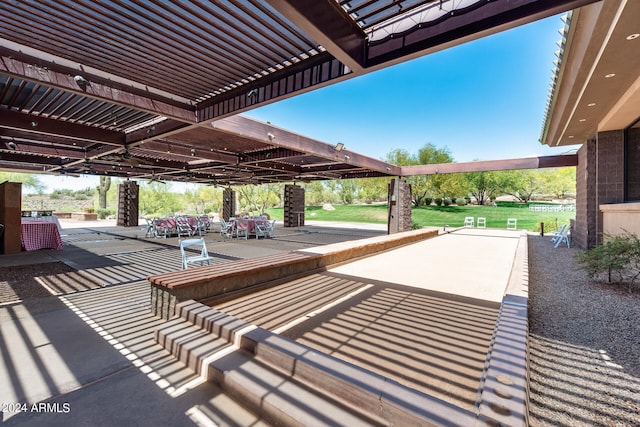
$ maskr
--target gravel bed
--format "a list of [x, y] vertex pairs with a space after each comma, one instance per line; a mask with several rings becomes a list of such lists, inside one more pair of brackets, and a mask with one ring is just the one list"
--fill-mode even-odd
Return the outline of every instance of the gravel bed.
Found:
[[578, 267], [575, 257], [581, 250], [562, 247], [554, 249], [548, 237], [530, 236], [529, 241], [529, 317], [530, 387], [529, 420], [531, 426], [640, 426], [640, 292], [629, 293], [627, 287], [606, 284], [589, 279]]

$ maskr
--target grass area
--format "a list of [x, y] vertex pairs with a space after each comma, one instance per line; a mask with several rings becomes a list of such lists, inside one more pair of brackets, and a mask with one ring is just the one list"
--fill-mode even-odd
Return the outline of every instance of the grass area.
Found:
[[[575, 212], [548, 212], [530, 211], [527, 205], [512, 204], [512, 205], [494, 207], [469, 205], [465, 206], [429, 206], [413, 207], [412, 212], [412, 220], [420, 226], [444, 226], [459, 227], [463, 226], [465, 217], [470, 216], [474, 218], [485, 217], [489, 228], [506, 228], [507, 218], [517, 218], [517, 228], [532, 231], [539, 231], [541, 222], [545, 223], [545, 231], [554, 231], [561, 223], [568, 223], [570, 219], [575, 218]], [[308, 206], [305, 211], [306, 220], [382, 223], [387, 223], [387, 205], [336, 205], [334, 211], [325, 211], [319, 206]], [[283, 208], [267, 210], [273, 219], [283, 220]]]

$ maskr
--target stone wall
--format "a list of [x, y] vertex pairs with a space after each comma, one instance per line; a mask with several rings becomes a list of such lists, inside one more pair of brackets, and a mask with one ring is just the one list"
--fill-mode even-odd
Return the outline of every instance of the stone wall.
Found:
[[388, 234], [398, 233], [399, 232], [410, 231], [412, 226], [411, 207], [412, 209], [412, 189], [410, 184], [403, 180], [399, 179], [394, 179], [389, 183], [388, 200], [389, 211], [388, 218]]

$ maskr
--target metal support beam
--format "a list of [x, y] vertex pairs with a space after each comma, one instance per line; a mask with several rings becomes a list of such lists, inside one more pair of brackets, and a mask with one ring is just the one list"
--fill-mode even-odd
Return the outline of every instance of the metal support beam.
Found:
[[401, 176], [429, 175], [472, 172], [494, 171], [507, 170], [533, 169], [557, 167], [577, 166], [578, 162], [578, 157], [576, 153], [571, 155], [563, 155], [501, 160], [477, 161], [473, 162], [457, 163], [433, 164], [427, 165], [405, 166], [401, 167]]
[[366, 43], [366, 37], [364, 33], [356, 24], [342, 9], [338, 3], [334, 1], [326, 2], [314, 0], [266, 0], [269, 4], [329, 52], [352, 71], [357, 73], [365, 67]]
[[283, 129], [277, 128], [269, 124], [250, 119], [242, 116], [234, 116], [212, 122], [211, 126], [219, 130], [246, 137], [277, 146], [341, 163], [380, 172], [386, 175], [400, 175], [400, 167], [346, 150], [339, 151], [330, 145]]
[[156, 96], [151, 92], [146, 92], [135, 88], [117, 84], [100, 76], [91, 74], [85, 71], [61, 66], [57, 61], [46, 61], [41, 58], [32, 57], [0, 45], [0, 73], [91, 98], [163, 116], [189, 123], [195, 123], [196, 119], [195, 108], [186, 104]]

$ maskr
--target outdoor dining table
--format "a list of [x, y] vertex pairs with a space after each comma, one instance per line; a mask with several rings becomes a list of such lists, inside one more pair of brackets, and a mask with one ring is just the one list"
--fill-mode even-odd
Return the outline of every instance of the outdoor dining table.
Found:
[[237, 227], [238, 223], [243, 225], [246, 224], [247, 228], [247, 235], [255, 235], [256, 233], [255, 229], [257, 224], [266, 226], [268, 221], [266, 219], [258, 217], [250, 217], [248, 218], [238, 218], [230, 220], [230, 224], [234, 227]]
[[59, 250], [63, 249], [63, 243], [56, 223], [43, 221], [22, 221], [21, 226], [21, 240], [22, 248], [27, 251], [33, 251], [41, 249], [52, 249]]
[[61, 232], [62, 228], [58, 219], [56, 215], [50, 215], [50, 216], [28, 217], [22, 217], [21, 220], [22, 223], [29, 222], [47, 222], [56, 224], [57, 227], [59, 232]]

